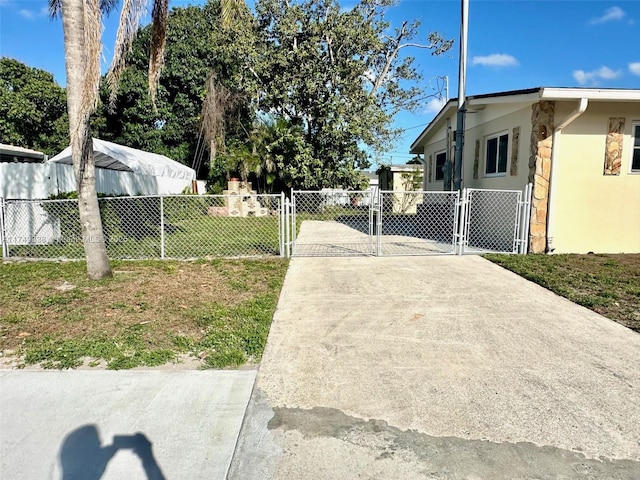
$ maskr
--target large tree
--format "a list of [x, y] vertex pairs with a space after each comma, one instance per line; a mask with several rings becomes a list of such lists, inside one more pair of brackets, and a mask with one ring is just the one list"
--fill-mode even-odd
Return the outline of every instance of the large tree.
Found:
[[[263, 190], [294, 188], [314, 189], [340, 186], [359, 189], [362, 179], [359, 170], [369, 166], [372, 156], [390, 147], [398, 131], [393, 128], [393, 117], [399, 110], [416, 108], [425, 93], [414, 86], [421, 76], [413, 66], [413, 58], [403, 54], [410, 49], [425, 48], [438, 55], [450, 48], [451, 42], [432, 32], [419, 41], [419, 23], [404, 22], [393, 29], [384, 17], [394, 0], [364, 0], [346, 11], [334, 0], [257, 0], [255, 16], [240, 1], [212, 0], [205, 5], [171, 10], [167, 25], [168, 43], [163, 74], [160, 81], [155, 110], [146, 94], [145, 76], [151, 33], [149, 29], [141, 30], [134, 42], [111, 113], [106, 110], [99, 112], [94, 124], [102, 137], [135, 147], [165, 154], [181, 162], [198, 167], [200, 176], [208, 173], [215, 188], [222, 189], [229, 174], [247, 177]], [[106, 86], [103, 91], [105, 102], [109, 93]]]
[[255, 3], [260, 30], [264, 36], [265, 52], [259, 73], [264, 87], [261, 108], [287, 120], [304, 131], [310, 154], [283, 160], [281, 172], [293, 186], [308, 188], [336, 187], [359, 187], [361, 180], [358, 170], [369, 166], [371, 155], [389, 148], [399, 132], [392, 127], [393, 116], [400, 110], [416, 108], [421, 93], [414, 83], [422, 77], [413, 66], [413, 58], [402, 54], [406, 48], [425, 48], [438, 55], [450, 49], [452, 42], [444, 39], [436, 32], [429, 34], [423, 42], [415, 42], [420, 24], [405, 22], [393, 30], [385, 19], [386, 10], [395, 4], [394, 0], [362, 0], [350, 10], [343, 10], [336, 0], [303, 0], [299, 1], [259, 0]]
[[56, 83], [52, 74], [37, 68], [32, 68], [14, 59], [3, 57], [0, 61], [0, 143], [10, 144], [42, 151], [53, 156], [68, 145], [68, 125], [66, 113], [66, 95], [64, 89]]
[[[169, 14], [167, 24], [167, 45], [162, 76], [159, 83], [155, 110], [151, 105], [146, 89], [146, 72], [148, 68], [148, 53], [151, 40], [151, 27], [142, 28], [134, 39], [114, 102], [110, 109], [107, 100], [110, 93], [105, 81], [101, 90], [104, 103], [95, 116], [92, 124], [100, 137], [130, 146], [164, 154], [187, 165], [200, 166], [198, 173], [201, 177], [208, 175], [210, 170], [208, 149], [224, 150], [224, 140], [244, 139], [251, 129], [253, 119], [250, 104], [257, 91], [257, 78], [249, 69], [256, 57], [256, 37], [253, 17], [243, 4], [218, 0], [211, 0], [205, 5], [173, 8]], [[222, 12], [226, 10], [233, 12], [233, 22], [228, 26], [224, 25]], [[218, 127], [211, 130], [212, 136], [218, 140], [212, 145], [205, 126]]]
[[[89, 117], [97, 105], [100, 80], [100, 62], [102, 46], [102, 13], [114, 9], [116, 0], [49, 0], [50, 14], [62, 17], [63, 26], [66, 73], [67, 106], [73, 167], [78, 195], [79, 212], [88, 276], [92, 279], [102, 279], [112, 275], [105, 244], [95, 185], [95, 166]], [[116, 91], [123, 70], [125, 57], [142, 15], [147, 0], [123, 0], [113, 60], [108, 77], [111, 88]], [[168, 0], [154, 0], [152, 13], [154, 29], [151, 43], [149, 69], [149, 90], [153, 101], [162, 64], [165, 40]]]

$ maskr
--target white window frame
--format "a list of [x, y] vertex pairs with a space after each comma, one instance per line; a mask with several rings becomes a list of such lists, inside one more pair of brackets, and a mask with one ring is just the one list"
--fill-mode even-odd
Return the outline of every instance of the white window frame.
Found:
[[635, 138], [636, 129], [638, 129], [639, 137], [640, 139], [640, 121], [633, 121], [632, 124], [629, 160], [629, 166], [628, 170], [629, 174], [640, 174], [640, 168], [636, 169], [633, 168], [633, 161], [634, 153], [636, 149], [640, 149], [640, 147], [635, 147], [636, 136]]
[[[509, 133], [508, 129], [503, 131], [499, 132], [489, 135], [484, 138], [484, 177], [500, 177], [507, 176], [507, 172], [509, 171], [509, 163], [510, 159], [509, 155], [511, 139], [509, 137]], [[507, 160], [505, 167], [505, 172], [498, 172], [498, 164], [499, 166], [498, 158], [496, 158], [496, 172], [492, 173], [487, 173], [487, 150], [488, 144], [490, 140], [496, 139], [498, 144], [498, 148], [495, 154], [499, 155], [500, 137], [507, 135], [507, 150], [506, 154]]]
[[[447, 160], [446, 155], [447, 152], [445, 148], [445, 150], [441, 150], [434, 153], [434, 160], [433, 169], [434, 167], [433, 176], [433, 182], [444, 182], [446, 163]], [[442, 173], [443, 175], [441, 179], [436, 179], [438, 167], [437, 169], [437, 160], [438, 156], [444, 154], [445, 156], [445, 161], [442, 167]]]

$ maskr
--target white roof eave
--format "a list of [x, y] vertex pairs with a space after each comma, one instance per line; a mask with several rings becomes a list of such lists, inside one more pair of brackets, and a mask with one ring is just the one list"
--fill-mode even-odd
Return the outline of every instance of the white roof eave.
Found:
[[596, 101], [624, 101], [631, 102], [640, 101], [640, 89], [605, 89], [565, 88], [557, 88], [543, 87], [539, 98], [547, 100], [579, 100], [583, 98]]

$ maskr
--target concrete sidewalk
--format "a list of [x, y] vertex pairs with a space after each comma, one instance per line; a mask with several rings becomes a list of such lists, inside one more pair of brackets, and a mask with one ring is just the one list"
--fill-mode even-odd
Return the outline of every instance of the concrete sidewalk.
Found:
[[477, 256], [452, 257], [336, 258], [296, 258], [292, 260], [229, 474], [230, 479], [468, 479], [640, 479], [640, 335], [551, 293]]
[[70, 371], [5, 371], [0, 371], [0, 478], [8, 480], [59, 479], [131, 480], [146, 479], [224, 479], [227, 473], [256, 374], [254, 370], [232, 371], [100, 371], [92, 370]]

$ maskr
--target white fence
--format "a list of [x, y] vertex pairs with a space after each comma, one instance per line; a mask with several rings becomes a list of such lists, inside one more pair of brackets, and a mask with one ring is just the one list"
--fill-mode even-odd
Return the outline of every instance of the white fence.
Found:
[[[34, 199], [45, 199], [62, 192], [76, 191], [72, 165], [53, 163], [36, 164], [30, 163], [0, 163], [0, 198], [25, 200]], [[96, 190], [100, 193], [119, 195], [157, 195], [178, 194], [191, 187], [191, 182], [187, 180], [136, 174], [131, 172], [110, 170], [96, 167]], [[204, 192], [204, 182], [199, 182], [199, 192]]]

